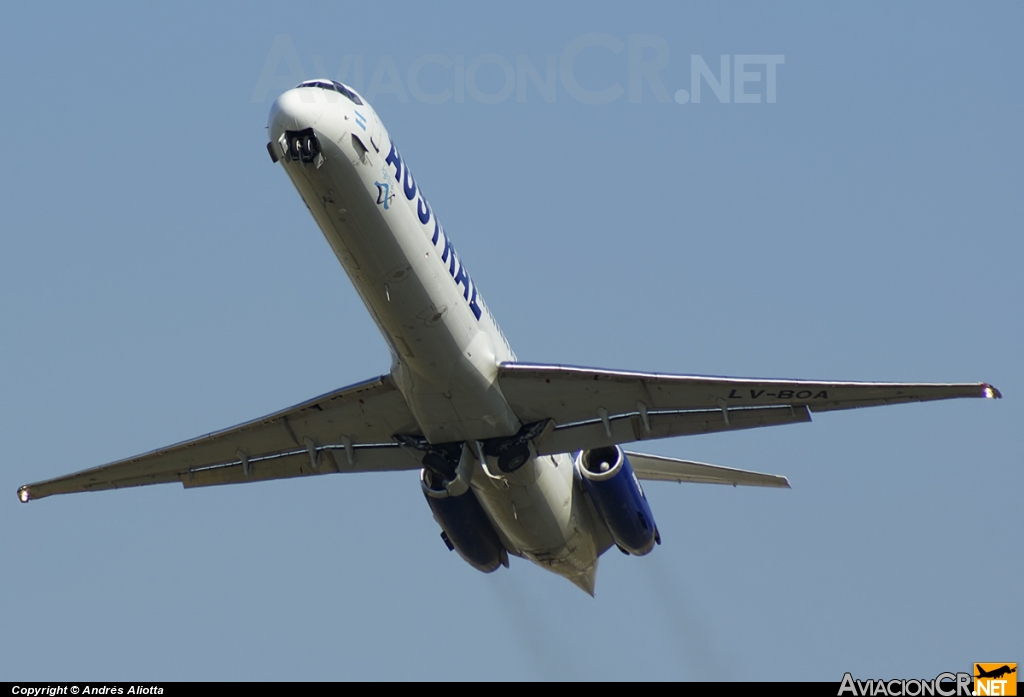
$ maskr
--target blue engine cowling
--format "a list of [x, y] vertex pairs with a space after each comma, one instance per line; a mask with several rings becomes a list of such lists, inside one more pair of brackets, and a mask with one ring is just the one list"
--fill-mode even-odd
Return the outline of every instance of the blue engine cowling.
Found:
[[660, 539], [649, 504], [624, 452], [617, 445], [581, 452], [577, 460], [577, 466], [587, 491], [620, 549], [638, 556], [648, 554]]
[[450, 549], [454, 549], [470, 565], [485, 573], [493, 572], [500, 566], [508, 566], [508, 555], [493, 526], [462, 474], [457, 474], [455, 480], [446, 480], [436, 473], [424, 468], [421, 472], [421, 486], [434, 517], [442, 529], [442, 537]]

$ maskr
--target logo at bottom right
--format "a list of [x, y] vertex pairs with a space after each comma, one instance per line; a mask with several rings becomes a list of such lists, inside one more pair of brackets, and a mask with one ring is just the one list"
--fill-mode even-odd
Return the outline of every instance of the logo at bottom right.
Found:
[[974, 696], [979, 697], [987, 697], [992, 696], [1007, 697], [1017, 695], [1017, 663], [974, 663]]

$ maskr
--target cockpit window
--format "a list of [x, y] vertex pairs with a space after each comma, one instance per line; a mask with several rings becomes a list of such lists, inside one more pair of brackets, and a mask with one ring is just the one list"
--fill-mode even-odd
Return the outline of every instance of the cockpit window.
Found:
[[332, 81], [332, 84], [335, 90], [344, 95], [356, 104], [361, 106], [363, 103], [357, 95], [341, 83]]
[[301, 83], [296, 87], [317, 87], [323, 89], [331, 90], [341, 94], [357, 105], [362, 105], [363, 103], [359, 97], [347, 87], [340, 83], [335, 81], [321, 80], [309, 80]]

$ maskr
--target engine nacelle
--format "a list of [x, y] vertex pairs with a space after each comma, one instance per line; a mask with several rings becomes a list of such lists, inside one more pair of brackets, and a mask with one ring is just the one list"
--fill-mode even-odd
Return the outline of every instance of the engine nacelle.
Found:
[[604, 520], [616, 544], [623, 550], [638, 556], [648, 554], [660, 539], [649, 504], [624, 452], [617, 445], [582, 452], [577, 460], [577, 466], [587, 491]]
[[454, 479], [446, 479], [436, 472], [425, 468], [421, 472], [421, 486], [434, 517], [442, 529], [442, 537], [450, 549], [455, 549], [464, 560], [475, 568], [486, 573], [492, 572], [502, 565], [508, 567], [508, 555], [493, 526], [469, 485], [469, 470], [465, 464], [468, 453], [464, 453]]

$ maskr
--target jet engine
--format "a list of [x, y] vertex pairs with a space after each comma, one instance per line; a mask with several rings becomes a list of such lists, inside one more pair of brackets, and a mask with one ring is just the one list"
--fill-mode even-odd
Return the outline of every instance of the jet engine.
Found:
[[489, 573], [501, 566], [508, 567], [508, 555], [493, 526], [469, 485], [470, 470], [467, 461], [471, 462], [471, 457], [465, 451], [452, 479], [426, 467], [421, 470], [421, 487], [435, 519], [442, 529], [442, 538], [450, 550], [455, 550], [468, 563], [482, 572]]
[[604, 520], [616, 544], [622, 551], [639, 556], [649, 553], [656, 542], [660, 545], [660, 539], [649, 504], [624, 452], [617, 445], [582, 452], [577, 460], [577, 467], [587, 492]]

